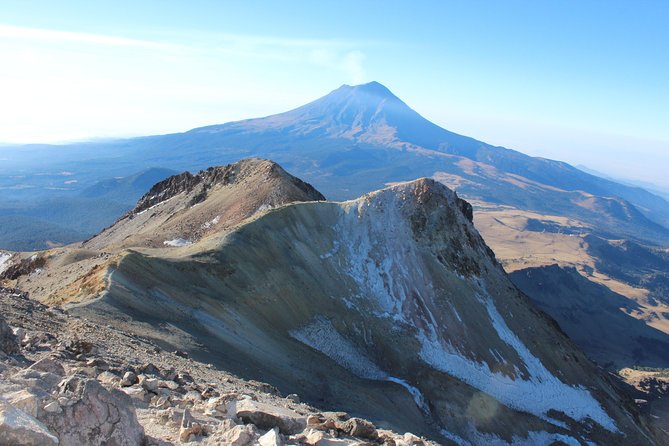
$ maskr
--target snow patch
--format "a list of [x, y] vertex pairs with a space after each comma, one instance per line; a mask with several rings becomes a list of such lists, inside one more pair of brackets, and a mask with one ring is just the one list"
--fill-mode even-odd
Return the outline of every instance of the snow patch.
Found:
[[419, 389], [411, 385], [405, 381], [399, 378], [390, 376], [385, 380], [399, 384], [406, 388], [412, 396], [416, 404], [424, 413], [429, 414], [430, 410], [426, 403], [423, 395]]
[[461, 437], [444, 429], [440, 431], [441, 435], [457, 444], [459, 446], [473, 446], [477, 445], [494, 446], [530, 446], [554, 444], [560, 442], [569, 446], [579, 446], [582, 444], [576, 439], [567, 435], [542, 431], [530, 431], [525, 438], [514, 434], [510, 443], [507, 441], [493, 434], [479, 432], [475, 429], [471, 428], [467, 439]]
[[498, 373], [493, 373], [485, 362], [477, 362], [465, 357], [450, 344], [438, 339], [432, 332], [419, 331], [418, 337], [421, 344], [420, 356], [424, 361], [437, 369], [460, 379], [466, 383], [492, 396], [508, 407], [533, 414], [556, 425], [565, 424], [547, 417], [547, 412], [551, 410], [561, 411], [573, 419], [583, 421], [589, 417], [611, 432], [619, 432], [614, 422], [586, 389], [579, 386], [571, 386], [562, 382], [547, 370], [538, 358], [534, 356], [506, 324], [490, 298], [482, 298], [489, 317], [501, 340], [513, 347], [523, 361], [530, 376], [530, 380], [517, 379]]
[[[373, 200], [357, 200], [343, 203], [343, 213], [335, 229], [347, 259], [346, 265], [347, 273], [356, 284], [359, 291], [353, 298], [371, 305], [373, 314], [378, 317], [389, 318], [399, 322], [411, 324], [404, 311], [405, 304], [416, 288], [424, 289], [431, 287], [426, 279], [418, 274], [423, 268], [414, 244], [406, 242], [413, 238], [406, 218], [400, 211], [402, 197], [396, 194], [380, 192]], [[413, 285], [403, 280], [395, 281], [397, 278], [412, 277]], [[383, 244], [377, 241], [378, 234], [384, 234]]]
[[166, 246], [175, 247], [182, 247], [191, 245], [193, 242], [189, 240], [181, 238], [178, 238], [173, 240], [165, 241], [162, 243]]
[[324, 254], [320, 255], [320, 259], [324, 260], [329, 258], [333, 256], [338, 252], [340, 248], [340, 244], [338, 240], [333, 240], [333, 246], [331, 250]]
[[318, 316], [313, 322], [300, 329], [290, 331], [289, 334], [295, 339], [324, 354], [360, 378], [392, 382], [403, 386], [412, 396], [416, 404], [424, 413], [429, 415], [430, 411], [423, 395], [418, 388], [411, 385], [404, 380], [396, 377], [390, 376], [372, 361], [351, 342], [339, 333], [329, 320]]
[[0, 274], [4, 272], [5, 270], [11, 266], [11, 262], [9, 261], [12, 256], [11, 254], [0, 252]]
[[221, 215], [217, 216], [211, 220], [201, 225], [201, 229], [208, 229], [218, 224], [220, 220], [220, 216]]
[[291, 337], [324, 354], [357, 376], [362, 378], [378, 380], [383, 380], [388, 376], [381, 369], [352, 343], [338, 332], [329, 320], [322, 317], [317, 317], [313, 322], [299, 329], [290, 331], [289, 333]]
[[[153, 209], [171, 200], [176, 197], [172, 197], [168, 199], [158, 203], [136, 214], [137, 215], [141, 215], [147, 212], [148, 211]], [[153, 196], [149, 198], [151, 199], [156, 197], [154, 196]]]

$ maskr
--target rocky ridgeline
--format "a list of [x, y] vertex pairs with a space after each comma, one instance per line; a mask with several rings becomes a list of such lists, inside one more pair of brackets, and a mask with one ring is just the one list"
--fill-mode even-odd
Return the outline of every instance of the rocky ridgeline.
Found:
[[0, 444], [25, 445], [175, 445], [186, 444], [246, 446], [315, 445], [319, 446], [352, 445], [427, 445], [431, 443], [409, 433], [402, 435], [376, 428], [371, 422], [340, 412], [321, 412], [300, 402], [297, 395], [283, 396], [269, 384], [243, 380], [191, 359], [183, 352], [166, 352], [150, 341], [111, 326], [88, 321], [59, 309], [44, 307], [16, 289], [0, 289], [0, 347]]
[[265, 169], [266, 176], [285, 176], [297, 187], [314, 201], [322, 201], [326, 198], [309, 184], [287, 173], [278, 165], [272, 161], [249, 158], [236, 163], [223, 166], [210, 167], [195, 174], [187, 172], [172, 176], [154, 185], [139, 201], [131, 213], [135, 214], [146, 210], [183, 192], [189, 193], [195, 190], [199, 191], [193, 198], [190, 206], [205, 200], [210, 189], [217, 185], [228, 185], [258, 174], [260, 170]]

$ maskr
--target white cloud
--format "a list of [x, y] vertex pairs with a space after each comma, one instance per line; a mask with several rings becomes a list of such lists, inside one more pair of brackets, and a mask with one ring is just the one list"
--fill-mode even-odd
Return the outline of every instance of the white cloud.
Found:
[[20, 27], [8, 25], [0, 25], [0, 38], [9, 38], [26, 40], [49, 41], [63, 41], [90, 44], [148, 48], [157, 49], [166, 49], [179, 47], [175, 45], [152, 41], [85, 33], [52, 30], [33, 28]]
[[310, 53], [310, 58], [312, 62], [321, 66], [340, 72], [346, 76], [346, 81], [355, 84], [364, 82], [365, 72], [363, 64], [366, 57], [364, 53], [359, 50], [343, 51], [339, 51], [332, 49], [319, 48], [313, 49]]
[[268, 36], [217, 34], [162, 35], [159, 39], [142, 35], [138, 38], [0, 25], [0, 138], [0, 142], [44, 142], [182, 131], [193, 127], [279, 112], [312, 100], [330, 87], [343, 83], [359, 83], [365, 77], [363, 48], [380, 43], [319, 39], [291, 39]]
[[365, 77], [365, 71], [363, 65], [363, 63], [366, 57], [365, 54], [358, 50], [355, 50], [350, 52], [345, 55], [342, 61], [342, 65], [343, 70], [349, 74], [353, 83], [357, 84], [363, 82]]

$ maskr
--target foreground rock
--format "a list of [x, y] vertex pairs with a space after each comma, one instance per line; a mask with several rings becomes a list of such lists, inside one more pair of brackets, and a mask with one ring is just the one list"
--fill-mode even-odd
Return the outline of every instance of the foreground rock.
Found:
[[278, 428], [281, 433], [289, 435], [298, 433], [304, 430], [306, 426], [306, 418], [295, 412], [288, 409], [272, 406], [248, 400], [243, 400], [236, 403], [235, 408], [237, 417], [241, 419], [246, 423], [253, 424], [262, 429], [269, 430], [275, 427]]
[[141, 443], [144, 437], [144, 430], [137, 420], [135, 410], [129, 397], [118, 390], [108, 391], [97, 380], [76, 376], [72, 376], [62, 381], [59, 386], [58, 400], [62, 408], [62, 413], [46, 413], [43, 418], [47, 426], [56, 433], [62, 445], [104, 445], [111, 444], [119, 446], [133, 446]]
[[55, 445], [59, 444], [58, 438], [51, 433], [46, 426], [33, 417], [14, 407], [2, 399], [0, 399], [0, 444], [5, 445], [23, 446], [48, 445]]
[[181, 355], [167, 352], [146, 340], [108, 325], [82, 321], [65, 313], [56, 313], [16, 292], [4, 293], [0, 289], [0, 313], [9, 315], [9, 321], [28, 341], [17, 347], [13, 357], [0, 357], [0, 445], [53, 445], [164, 446], [185, 444], [227, 446], [283, 446], [290, 444], [313, 446], [374, 444], [392, 446], [413, 444], [404, 441], [405, 436], [386, 431], [378, 431], [372, 423], [340, 412], [321, 412], [300, 402], [298, 394], [284, 398], [274, 387], [264, 383], [242, 380]]

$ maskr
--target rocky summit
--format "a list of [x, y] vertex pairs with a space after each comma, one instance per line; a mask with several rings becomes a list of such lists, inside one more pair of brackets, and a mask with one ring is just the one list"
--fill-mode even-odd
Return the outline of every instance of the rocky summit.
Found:
[[[6, 292], [3, 300], [12, 333], [16, 332], [23, 350], [10, 352], [3, 375], [28, 389], [43, 389], [34, 414], [8, 402], [31, 417], [44, 435], [52, 435], [63, 443], [81, 441], [70, 432], [71, 422], [56, 416], [102, 405], [115, 421], [111, 427], [89, 429], [105, 435], [110, 445], [134, 440], [114, 436], [119, 428], [152, 444], [179, 444], [195, 441], [212, 444], [422, 444], [429, 440], [444, 444], [663, 444], [667, 440], [638, 410], [616, 382], [588, 360], [555, 323], [514, 286], [473, 225], [471, 206], [442, 184], [430, 179], [398, 183], [348, 202], [324, 202], [321, 194], [268, 160], [246, 160], [233, 165], [172, 177], [154, 186], [132, 211], [87, 243], [36, 253], [12, 254], [3, 277], [9, 286], [23, 290]], [[64, 369], [56, 378], [25, 371], [43, 359]], [[49, 315], [52, 326], [39, 326], [40, 314]]]

